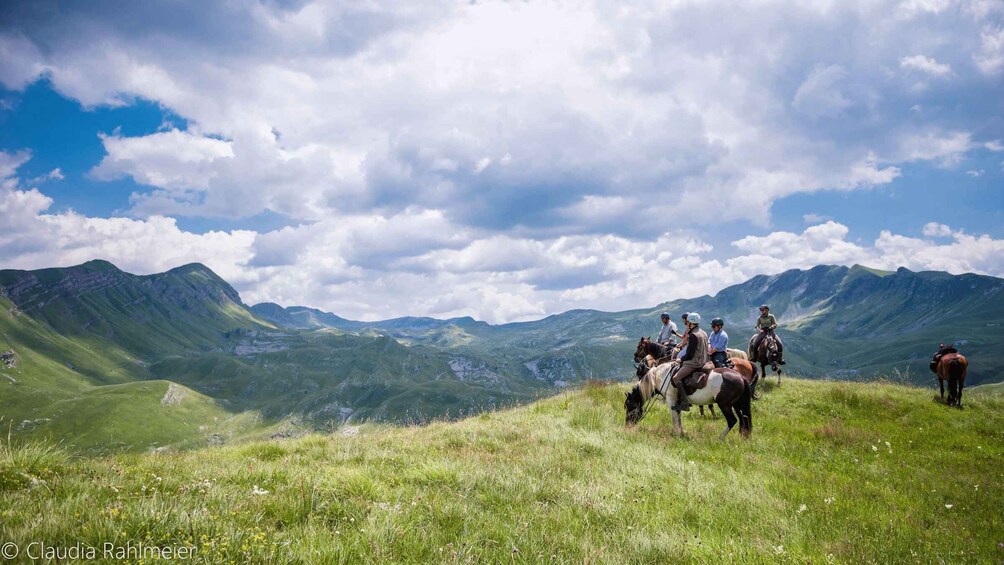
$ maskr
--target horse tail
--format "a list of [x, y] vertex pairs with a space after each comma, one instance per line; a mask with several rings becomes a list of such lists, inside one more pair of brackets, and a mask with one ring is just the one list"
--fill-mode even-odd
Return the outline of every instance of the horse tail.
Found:
[[749, 384], [751, 391], [751, 397], [753, 400], [757, 400], [760, 398], [756, 395], [756, 391], [755, 387], [759, 380], [760, 376], [756, 363], [750, 363], [752, 371], [752, 377]]
[[949, 377], [961, 380], [965, 379], [966, 370], [966, 366], [962, 363], [958, 357], [950, 359], [947, 373]]
[[740, 433], [744, 438], [748, 438], [752, 431], [752, 418], [751, 403], [752, 393], [750, 384], [743, 380], [744, 388], [739, 400], [735, 407], [739, 415]]

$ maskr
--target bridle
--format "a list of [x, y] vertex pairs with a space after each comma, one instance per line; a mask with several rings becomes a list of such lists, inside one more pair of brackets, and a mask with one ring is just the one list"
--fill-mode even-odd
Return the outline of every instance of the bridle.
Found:
[[[671, 374], [666, 376], [661, 385], [653, 391], [653, 393], [647, 401], [641, 406], [641, 414], [638, 419], [633, 423], [638, 424], [647, 416], [653, 405], [653, 402], [658, 395], [665, 399], [666, 397], [663, 389], [671, 379], [673, 375]], [[674, 370], [673, 374], [675, 374]]]

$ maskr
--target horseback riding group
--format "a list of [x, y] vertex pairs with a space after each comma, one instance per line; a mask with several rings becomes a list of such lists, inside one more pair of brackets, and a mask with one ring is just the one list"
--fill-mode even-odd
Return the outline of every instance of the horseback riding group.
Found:
[[[695, 312], [685, 313], [681, 319], [686, 330], [681, 334], [667, 311], [660, 315], [662, 323], [657, 339], [641, 338], [634, 355], [639, 383], [625, 396], [626, 424], [635, 424], [644, 417], [655, 396], [662, 396], [671, 408], [675, 433], [682, 434], [681, 412], [689, 411], [692, 405], [703, 407], [717, 404], [726, 419], [727, 427], [720, 436], [724, 438], [738, 421], [743, 437], [748, 437], [752, 428], [750, 400], [756, 398], [755, 390], [760, 374], [764, 375], [768, 364], [777, 374], [780, 385], [781, 365], [785, 365], [782, 342], [776, 333], [777, 321], [767, 304], [759, 306], [759, 314], [754, 327], [756, 331], [749, 341], [748, 352], [728, 348], [729, 338], [724, 329], [724, 320], [719, 317], [712, 319], [710, 336], [700, 327], [701, 315]], [[944, 398], [944, 380], [949, 381], [949, 404], [960, 404], [967, 365], [966, 359], [953, 348], [942, 345], [931, 362], [931, 370], [937, 374]], [[760, 363], [761, 369], [758, 374], [755, 363]]]

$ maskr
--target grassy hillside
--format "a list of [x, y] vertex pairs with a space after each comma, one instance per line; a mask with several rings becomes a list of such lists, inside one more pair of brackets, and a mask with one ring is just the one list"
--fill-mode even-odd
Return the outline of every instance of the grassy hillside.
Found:
[[935, 401], [933, 390], [892, 385], [789, 380], [755, 403], [753, 439], [716, 440], [723, 421], [686, 414], [687, 438], [671, 438], [667, 409], [661, 404], [636, 429], [623, 427], [623, 392], [628, 385], [593, 385], [516, 409], [422, 427], [343, 429], [334, 434], [183, 452], [75, 459], [54, 448], [4, 444], [0, 452], [0, 537], [23, 546], [40, 539], [51, 545], [140, 543], [192, 547], [204, 562], [312, 563], [455, 562], [575, 563], [860, 562], [1000, 562], [1004, 557], [1004, 500], [1001, 464], [1004, 459], [1004, 396], [991, 393], [972, 397], [961, 411]]

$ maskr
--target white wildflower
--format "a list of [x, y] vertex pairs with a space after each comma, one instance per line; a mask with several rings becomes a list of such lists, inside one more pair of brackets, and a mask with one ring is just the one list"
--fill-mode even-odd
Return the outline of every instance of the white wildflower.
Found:
[[824, 502], [828, 505], [832, 504], [835, 500], [835, 497], [828, 497], [824, 499]]
[[784, 550], [783, 545], [780, 545], [775, 548], [775, 553], [778, 555], [780, 555], [784, 553]]
[[951, 504], [945, 504], [945, 508], [948, 509], [950, 509], [955, 505]]
[[877, 446], [873, 445], [871, 447], [873, 451], [873, 452], [877, 452], [878, 450]]
[[807, 511], [807, 505], [802, 503], [798, 511], [800, 513]]
[[258, 485], [254, 485], [252, 490], [252, 494], [255, 495], [265, 495], [269, 494], [269, 490], [261, 489]]

